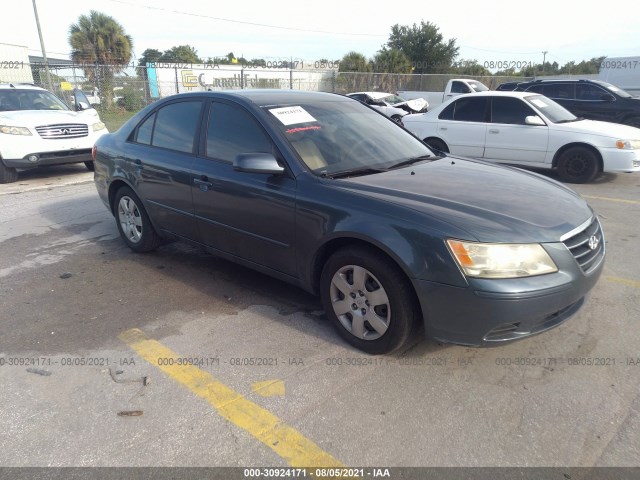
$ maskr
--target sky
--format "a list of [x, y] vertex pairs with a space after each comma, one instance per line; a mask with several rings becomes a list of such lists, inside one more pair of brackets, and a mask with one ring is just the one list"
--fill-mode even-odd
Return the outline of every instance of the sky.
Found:
[[[577, 62], [599, 56], [618, 57], [640, 55], [640, 3], [636, 0], [620, 0], [614, 3], [581, 1], [541, 0], [526, 3], [536, 8], [523, 8], [518, 2], [465, 0], [435, 2], [409, 1], [390, 4], [356, 0], [322, 0], [313, 2], [269, 1], [264, 0], [179, 2], [174, 0], [36, 0], [48, 57], [69, 58], [68, 27], [93, 9], [114, 17], [133, 38], [135, 59], [139, 58], [145, 49], [154, 48], [162, 51], [178, 45], [188, 44], [194, 47], [201, 58], [224, 56], [230, 52], [248, 59], [287, 60], [292, 58], [313, 61], [321, 59], [337, 60], [351, 50], [371, 58], [384, 45], [394, 24], [409, 25], [423, 21], [436, 24], [445, 40], [455, 38], [460, 49], [458, 60], [476, 60], [483, 64], [491, 62], [542, 62], [543, 51], [547, 51], [546, 60], [563, 64], [572, 60]], [[0, 43], [28, 46], [29, 54], [40, 55], [40, 44], [35, 21], [32, 0], [3, 0]]]

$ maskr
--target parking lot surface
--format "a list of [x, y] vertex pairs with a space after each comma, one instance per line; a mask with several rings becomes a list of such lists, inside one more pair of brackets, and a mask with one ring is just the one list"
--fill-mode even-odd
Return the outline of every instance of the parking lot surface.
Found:
[[346, 345], [325, 319], [319, 300], [296, 288], [179, 243], [169, 244], [150, 254], [133, 254], [120, 239], [114, 220], [98, 198], [91, 175], [78, 166], [32, 172], [15, 184], [0, 186], [0, 437], [0, 465], [7, 466], [487, 466], [640, 466], [640, 273], [640, 214], [640, 175], [604, 175], [593, 184], [573, 186], [593, 206], [603, 224], [608, 252], [605, 271], [584, 308], [564, 325], [543, 334], [497, 348], [475, 349], [420, 340], [397, 356], [368, 356]]

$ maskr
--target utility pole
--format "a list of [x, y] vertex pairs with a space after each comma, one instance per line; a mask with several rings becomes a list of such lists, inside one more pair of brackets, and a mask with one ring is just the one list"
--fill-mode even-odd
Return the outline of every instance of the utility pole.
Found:
[[547, 51], [543, 51], [543, 58], [542, 71], [543, 75], [545, 71], [546, 55], [549, 52]]
[[53, 85], [50, 73], [49, 68], [47, 57], [40, 25], [36, 4], [36, 0], [32, 0], [37, 28], [39, 36], [43, 58], [47, 79], [48, 89], [53, 93]]

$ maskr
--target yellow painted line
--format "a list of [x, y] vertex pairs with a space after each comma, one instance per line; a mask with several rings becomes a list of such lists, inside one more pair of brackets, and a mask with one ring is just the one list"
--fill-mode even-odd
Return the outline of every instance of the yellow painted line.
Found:
[[599, 200], [616, 202], [620, 203], [639, 204], [640, 204], [640, 201], [616, 198], [608, 197], [594, 196], [582, 195], [582, 198]]
[[640, 289], [640, 281], [638, 281], [622, 278], [610, 276], [605, 276], [604, 278], [609, 281], [622, 284], [636, 288]]
[[266, 397], [270, 397], [277, 396], [284, 397], [286, 392], [285, 385], [282, 380], [270, 380], [266, 381], [256, 382], [252, 384], [252, 391], [262, 396]]
[[180, 356], [157, 341], [147, 338], [140, 329], [130, 329], [119, 335], [120, 339], [150, 364], [157, 367], [174, 380], [186, 387], [194, 393], [208, 402], [222, 417], [246, 431], [271, 449], [292, 467], [341, 467], [345, 466], [295, 429], [285, 424], [276, 416], [225, 385], [203, 370], [191, 365], [177, 365], [175, 360], [173, 365], [158, 365], [169, 363], [165, 359], [178, 359]]

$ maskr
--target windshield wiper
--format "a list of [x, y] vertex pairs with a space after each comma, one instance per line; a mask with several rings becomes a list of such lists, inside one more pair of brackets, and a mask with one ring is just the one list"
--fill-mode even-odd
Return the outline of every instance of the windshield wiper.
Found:
[[409, 158], [409, 159], [402, 161], [392, 165], [387, 169], [394, 169], [409, 165], [425, 160], [434, 160], [442, 157], [436, 157], [426, 154], [428, 155], [423, 155]]
[[354, 176], [365, 175], [385, 172], [388, 169], [367, 167], [352, 169], [329, 173], [325, 171], [321, 172], [321, 176], [325, 178], [330, 178], [332, 179], [349, 177]]

